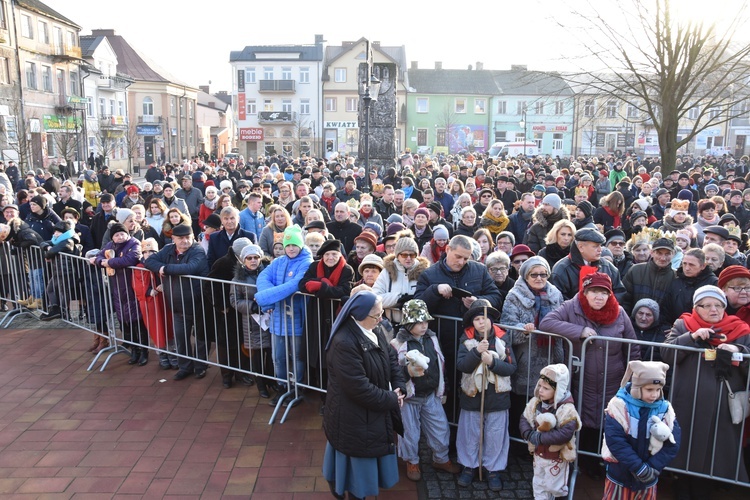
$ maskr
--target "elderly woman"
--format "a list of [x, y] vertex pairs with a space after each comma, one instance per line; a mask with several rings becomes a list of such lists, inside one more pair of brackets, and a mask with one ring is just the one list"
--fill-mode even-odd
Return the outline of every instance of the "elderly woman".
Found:
[[353, 286], [365, 285], [371, 290], [384, 268], [383, 259], [377, 254], [373, 253], [366, 256], [358, 266], [358, 273], [362, 278], [353, 284]]
[[409, 236], [408, 231], [401, 234], [397, 240], [393, 255], [388, 255], [383, 259], [384, 271], [378, 277], [373, 287], [373, 291], [382, 299], [383, 306], [386, 310], [386, 316], [395, 327], [401, 323], [401, 307], [409, 300], [413, 299], [419, 277], [431, 265], [427, 259], [418, 255], [418, 248], [414, 239]]
[[454, 217], [454, 235], [463, 235], [471, 238], [479, 227], [477, 220], [477, 215], [475, 209], [471, 206], [463, 208], [460, 212], [460, 216]]
[[[590, 337], [619, 338], [638, 340], [627, 314], [619, 304], [613, 292], [610, 277], [603, 273], [593, 273], [583, 277], [581, 290], [571, 299], [566, 301], [558, 308], [546, 315], [539, 325], [539, 330], [557, 334], [565, 337], [572, 342], [574, 356], [581, 357], [583, 344]], [[600, 430], [603, 422], [604, 406], [618, 391], [629, 360], [640, 359], [640, 351], [637, 346], [625, 343], [609, 343], [588, 341], [584, 369], [584, 379], [586, 383], [579, 387], [578, 379], [574, 379], [573, 394], [576, 399], [582, 398], [582, 412], [581, 447], [589, 451], [596, 451], [601, 441]], [[595, 461], [587, 460], [582, 465], [591, 476], [601, 475]]]
[[[740, 447], [743, 426], [732, 423], [728, 405], [727, 390], [740, 391], [747, 389], [748, 365], [747, 359], [738, 362], [733, 359], [733, 354], [750, 354], [750, 325], [735, 316], [727, 314], [727, 298], [722, 290], [716, 286], [708, 285], [695, 290], [692, 311], [684, 313], [674, 324], [666, 339], [666, 344], [694, 347], [696, 351], [661, 348], [662, 357], [678, 375], [673, 380], [671, 400], [677, 415], [681, 415], [682, 433], [692, 445], [681, 447], [672, 467], [748, 483], [748, 474]], [[683, 488], [696, 498], [708, 498], [711, 485], [704, 480], [688, 476], [675, 483], [679, 488]]]
[[327, 365], [329, 369], [327, 400], [323, 418], [323, 426], [327, 441], [324, 455], [323, 474], [328, 483], [332, 494], [337, 498], [343, 498], [348, 491], [349, 498], [361, 498], [378, 495], [380, 488], [390, 488], [398, 482], [398, 467], [394, 431], [400, 431], [400, 411], [406, 391], [402, 370], [398, 365], [396, 350], [389, 346], [382, 334], [373, 330], [378, 324], [384, 311], [380, 298], [372, 292], [362, 291], [353, 295], [341, 310], [333, 327], [330, 340], [325, 350]]
[[[454, 226], [454, 233], [459, 227], [462, 217], [465, 208], [472, 207], [471, 196], [467, 193], [462, 193], [457, 199], [453, 207], [450, 212], [450, 216]], [[470, 234], [466, 234], [464, 235], [470, 236]], [[474, 213], [476, 217], [476, 212], [474, 212]]]
[[510, 259], [506, 253], [502, 251], [496, 251], [489, 254], [485, 261], [485, 266], [500, 292], [503, 301], [515, 284], [515, 280], [509, 277]]
[[549, 264], [549, 268], [553, 268], [556, 263], [569, 255], [576, 231], [574, 223], [566, 219], [562, 219], [555, 223], [545, 238], [546, 246], [539, 251], [539, 256], [545, 258]]
[[561, 306], [564, 300], [559, 290], [547, 280], [551, 274], [550, 265], [540, 255], [529, 258], [521, 267], [519, 278], [505, 298], [500, 323], [505, 326], [518, 328], [510, 331], [514, 351], [517, 357], [517, 369], [512, 378], [511, 409], [511, 431], [517, 436], [517, 424], [529, 398], [533, 395], [535, 386], [541, 369], [548, 365], [562, 362], [564, 357], [562, 341], [546, 336], [531, 334], [537, 329], [540, 322], [549, 312]]
[[743, 266], [733, 265], [726, 268], [721, 272], [718, 278], [718, 287], [722, 289], [727, 299], [727, 314], [733, 314], [750, 325], [750, 271]]
[[414, 224], [414, 220], [416, 211], [419, 207], [419, 203], [416, 199], [408, 198], [403, 202], [402, 211], [402, 218], [404, 225], [408, 228], [412, 228]]

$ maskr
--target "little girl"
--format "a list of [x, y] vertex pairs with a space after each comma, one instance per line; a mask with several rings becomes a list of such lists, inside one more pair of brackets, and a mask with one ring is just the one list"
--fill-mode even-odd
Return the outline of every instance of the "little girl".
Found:
[[[677, 454], [680, 444], [680, 428], [671, 404], [663, 398], [663, 388], [666, 382], [667, 364], [654, 361], [630, 361], [619, 390], [605, 409], [605, 434], [602, 449], [602, 456], [607, 463], [607, 473], [603, 499], [629, 498], [647, 500], [656, 499], [656, 487], [660, 473]], [[671, 429], [674, 442], [670, 440], [663, 441], [658, 451], [649, 445], [653, 415]]]
[[534, 475], [533, 484], [534, 498], [552, 500], [556, 497], [566, 497], [568, 493], [568, 477], [569, 463], [575, 460], [575, 432], [581, 428], [580, 418], [576, 410], [574, 401], [569, 391], [570, 375], [567, 366], [563, 364], [552, 364], [542, 369], [534, 392], [534, 396], [528, 403], [519, 423], [521, 434], [528, 443], [530, 451], [534, 456]]
[[[492, 324], [500, 321], [500, 314], [486, 299], [477, 299], [463, 317], [465, 332], [461, 338], [456, 363], [457, 368], [462, 374], [460, 401], [460, 412], [457, 436], [457, 446], [458, 460], [464, 467], [458, 479], [459, 486], [469, 487], [479, 466], [484, 466], [488, 472], [488, 486], [493, 491], [501, 491], [503, 486], [499, 471], [506, 469], [509, 447], [508, 412], [510, 405], [510, 376], [515, 372], [517, 367], [510, 345], [510, 338], [500, 327]], [[480, 423], [483, 419], [484, 430], [480, 436]], [[478, 456], [482, 439], [482, 457]], [[482, 392], [484, 392], [484, 404], [482, 409]]]

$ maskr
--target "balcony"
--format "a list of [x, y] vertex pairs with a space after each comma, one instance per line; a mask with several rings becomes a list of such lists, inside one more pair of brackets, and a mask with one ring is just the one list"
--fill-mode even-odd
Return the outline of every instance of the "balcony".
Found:
[[122, 130], [127, 129], [128, 123], [127, 116], [114, 115], [112, 116], [104, 116], [100, 117], [99, 122], [100, 128], [105, 129], [109, 129]]
[[288, 124], [293, 123], [296, 118], [296, 113], [288, 112], [282, 112], [264, 111], [258, 113], [258, 124]]
[[73, 59], [81, 60], [81, 48], [78, 46], [65, 45], [61, 46], [56, 45], [53, 49], [55, 59], [60, 60], [75, 60]]
[[162, 118], [161, 116], [151, 115], [140, 115], [142, 116], [138, 116], [138, 123], [142, 123], [146, 124], [151, 123], [160, 123], [162, 122]]
[[127, 79], [116, 76], [108, 76], [102, 75], [97, 78], [97, 87], [101, 89], [124, 90], [133, 82]]
[[259, 93], [296, 93], [296, 80], [259, 80]]

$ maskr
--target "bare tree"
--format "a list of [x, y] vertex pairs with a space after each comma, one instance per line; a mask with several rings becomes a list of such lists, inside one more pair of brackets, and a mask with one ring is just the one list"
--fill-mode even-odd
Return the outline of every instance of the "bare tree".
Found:
[[107, 160], [114, 157], [119, 137], [111, 128], [103, 126], [103, 123], [100, 122], [90, 128], [90, 132], [93, 134], [98, 151], [104, 157], [103, 164], [106, 164]]
[[[16, 152], [18, 157], [19, 171], [29, 170], [33, 168], [33, 148], [28, 121], [31, 118], [38, 118], [34, 112], [25, 116], [22, 110], [22, 101], [19, 99], [11, 99], [9, 105], [10, 117], [6, 117], [4, 134], [5, 132], [8, 148]], [[17, 81], [14, 85], [13, 95], [19, 90], [15, 87], [19, 85]]]
[[53, 134], [53, 141], [56, 151], [58, 157], [62, 158], [70, 165], [72, 165], [77, 153], [79, 143], [79, 139], [82, 128], [75, 115], [61, 115], [57, 117], [59, 122], [60, 128], [53, 132], [47, 132]]
[[[602, 66], [594, 69], [588, 63], [579, 76], [598, 91], [636, 107], [649, 126], [654, 128], [658, 136], [663, 167], [670, 169], [676, 165], [677, 150], [703, 131], [748, 114], [742, 103], [748, 99], [747, 84], [750, 80], [750, 44], [739, 43], [736, 35], [745, 29], [746, 5], [728, 17], [730, 25], [721, 28], [703, 21], [681, 21], [674, 13], [678, 3], [673, 0], [629, 0], [618, 5], [619, 12], [604, 14], [593, 1], [586, 10], [574, 13], [585, 23], [579, 30], [565, 25], [566, 34], [577, 33], [587, 54], [592, 55]], [[687, 129], [687, 133], [677, 134], [680, 128]]]
[[294, 117], [292, 125], [293, 143], [293, 148], [297, 155], [302, 155], [304, 145], [307, 149], [308, 156], [310, 154], [309, 147], [312, 140], [312, 130], [309, 119], [303, 119], [301, 115], [297, 114]]
[[[128, 170], [132, 173], [132, 165], [133, 159], [139, 157], [141, 142], [141, 136], [137, 132], [137, 125], [135, 120], [129, 120], [128, 126], [125, 137], [125, 146], [128, 158]], [[146, 168], [148, 168], [147, 164]]]
[[458, 151], [451, 151], [451, 143], [450, 138], [456, 131], [458, 123], [458, 118], [450, 102], [446, 102], [442, 110], [436, 117], [438, 130], [443, 129], [444, 141], [442, 145], [438, 145], [436, 140], [436, 147], [443, 147], [447, 148], [448, 155]]

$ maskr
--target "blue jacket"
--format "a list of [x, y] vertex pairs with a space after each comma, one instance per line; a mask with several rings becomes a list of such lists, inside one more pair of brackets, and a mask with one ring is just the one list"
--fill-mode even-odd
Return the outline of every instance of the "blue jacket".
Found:
[[[284, 335], [288, 332], [293, 331], [294, 336], [302, 336], [306, 309], [306, 302], [303, 295], [294, 295], [299, 289], [299, 284], [313, 260], [309, 249], [304, 246], [298, 256], [293, 259], [283, 256], [275, 259], [259, 275], [256, 283], [258, 291], [255, 296], [256, 301], [264, 311], [272, 309], [272, 317], [271, 332], [276, 335]], [[292, 315], [286, 314], [287, 310], [291, 310]]]
[[219, 231], [210, 235], [208, 242], [207, 261], [209, 270], [213, 267], [214, 262], [220, 258], [226, 255], [231, 245], [236, 239], [244, 237], [250, 239], [253, 244], [257, 244], [258, 240], [253, 233], [247, 231], [241, 228], [237, 228], [231, 240], [229, 238], [225, 230]]
[[260, 241], [260, 238], [262, 231], [266, 224], [263, 214], [259, 211], [254, 215], [249, 208], [247, 208], [239, 212], [239, 225], [244, 230], [253, 233], [256, 237], [256, 241]]
[[[509, 223], [506, 230], [511, 232], [514, 236], [517, 244], [522, 242], [527, 231], [534, 222], [531, 218], [527, 221], [523, 219], [522, 215], [524, 215], [520, 209], [509, 216]], [[533, 218], [533, 209], [530, 214]]]

